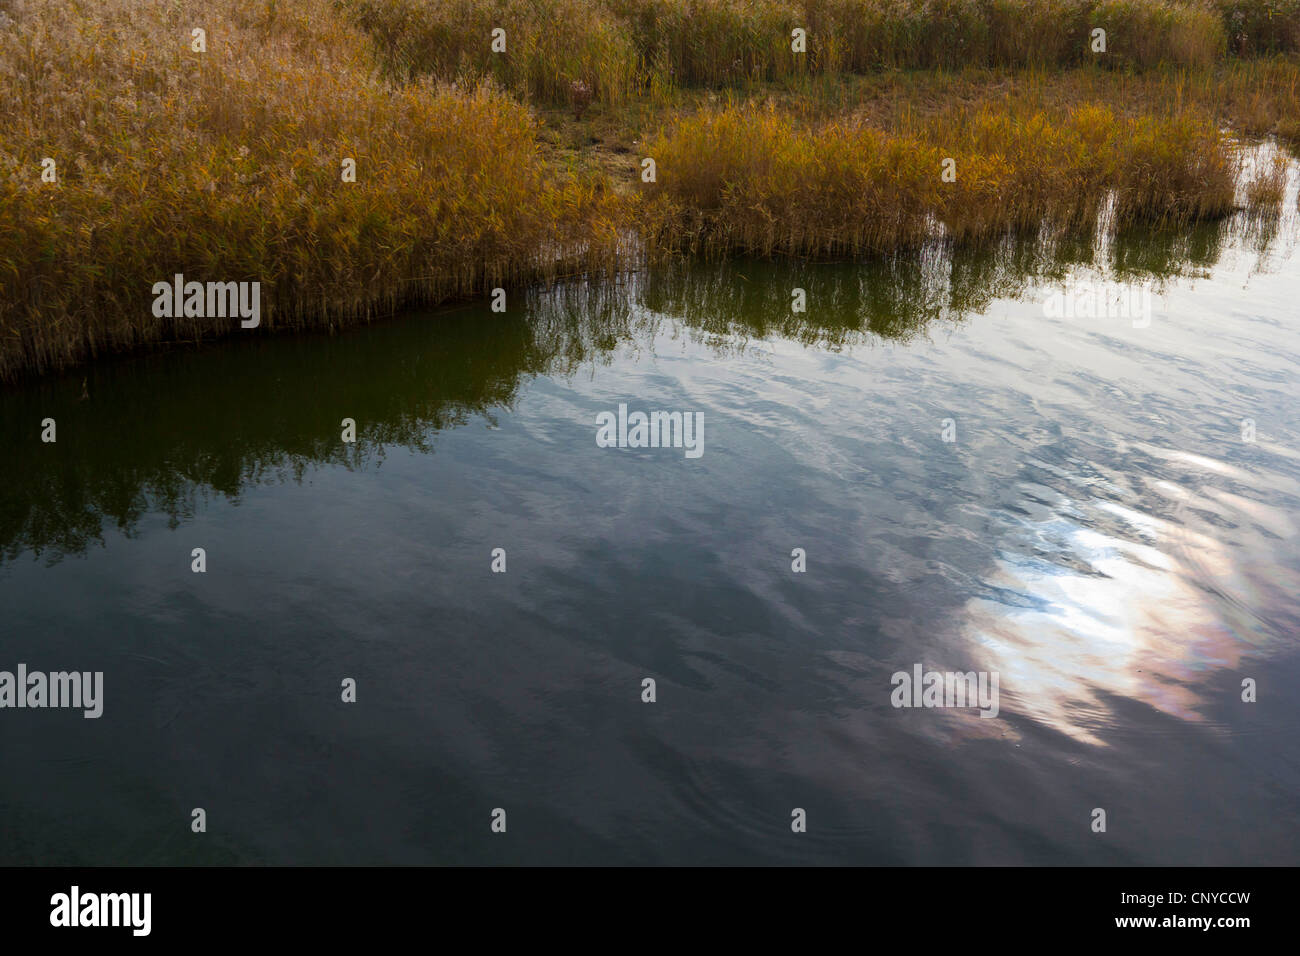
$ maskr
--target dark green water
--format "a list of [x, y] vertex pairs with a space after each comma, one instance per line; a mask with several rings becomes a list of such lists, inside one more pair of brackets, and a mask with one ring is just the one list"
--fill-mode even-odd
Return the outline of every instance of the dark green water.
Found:
[[[100, 364], [84, 373], [1, 392], [0, 669], [103, 671], [103, 717], [56, 709], [0, 709], [0, 863], [1270, 863], [1300, 863], [1300, 644], [1300, 422], [1300, 266], [1292, 213], [1271, 233], [1235, 221], [1175, 237], [1139, 236], [1065, 246], [1013, 242], [985, 254], [944, 249], [877, 263], [692, 265], [513, 296], [506, 315], [475, 306], [403, 318], [334, 337], [250, 338]], [[703, 414], [705, 453], [596, 446], [596, 415], [619, 407]], [[914, 668], [998, 673], [1000, 712], [893, 707], [891, 674]], [[1076, 279], [1152, 286], [1150, 321], [1045, 315], [1048, 292]], [[190, 832], [193, 807], [207, 810], [207, 833]], [[357, 443], [340, 441], [342, 418], [357, 420]], [[45, 417], [57, 419], [57, 443], [39, 441]], [[807, 810], [807, 833], [791, 832], [792, 808]], [[794, 287], [807, 290], [807, 312], [790, 311]], [[506, 549], [507, 573], [492, 573], [492, 549]], [[1258, 702], [1242, 702], [1242, 679], [1257, 681]], [[195, 547], [206, 549], [207, 573], [190, 571]], [[1107, 810], [1107, 832], [1091, 831], [1093, 808]], [[356, 679], [357, 702], [341, 701], [342, 679]], [[507, 832], [490, 832], [496, 807], [507, 810]], [[657, 681], [655, 703], [641, 701], [643, 677]], [[792, 572], [792, 549], [806, 550], [807, 572]]]

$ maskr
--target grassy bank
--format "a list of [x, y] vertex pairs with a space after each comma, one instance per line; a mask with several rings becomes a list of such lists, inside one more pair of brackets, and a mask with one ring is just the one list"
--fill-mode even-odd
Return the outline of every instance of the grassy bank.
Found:
[[[398, 87], [376, 78], [367, 42], [320, 1], [280, 5], [216, 0], [187, 8], [141, 0], [10, 4], [14, 23], [0, 33], [0, 64], [14, 79], [0, 109], [0, 293], [0, 379], [61, 367], [102, 353], [162, 340], [191, 340], [227, 331], [219, 319], [153, 316], [151, 285], [179, 273], [196, 280], [261, 281], [263, 325], [269, 328], [323, 326], [354, 321], [412, 302], [436, 301], [612, 261], [613, 208], [603, 180], [566, 173], [543, 161], [536, 138], [536, 121], [525, 106], [490, 88], [454, 89], [420, 81]], [[207, 53], [192, 52], [190, 30], [201, 23], [207, 34]], [[356, 182], [343, 182], [343, 159], [356, 162]], [[54, 183], [42, 180], [44, 157], [55, 159]]]
[[[1030, 229], [1088, 230], [1111, 203], [1118, 223], [1188, 224], [1232, 209], [1237, 163], [1223, 128], [1300, 143], [1300, 60], [1290, 50], [1300, 0], [1216, 3], [948, 0], [815, 0], [799, 3], [663, 0], [296, 0], [0, 0], [0, 70], [8, 77], [0, 130], [0, 382], [74, 365], [109, 352], [238, 332], [231, 319], [154, 315], [152, 286], [181, 272], [189, 281], [260, 281], [263, 329], [340, 327], [415, 304], [478, 296], [576, 271], [618, 268], [637, 229], [659, 250], [837, 255], [898, 249], [939, 233], [967, 242]], [[1280, 202], [1286, 173], [1274, 170], [1244, 190], [1250, 205]], [[1091, 59], [1084, 29], [1113, 14], [1108, 27], [1108, 66]], [[809, 25], [808, 54], [789, 53], [789, 18]], [[505, 28], [507, 55], [490, 53], [491, 30]], [[657, 161], [655, 182], [640, 181], [642, 158]], [[192, 50], [194, 28], [206, 30], [206, 51]], [[343, 161], [355, 161], [355, 182], [344, 180]]]

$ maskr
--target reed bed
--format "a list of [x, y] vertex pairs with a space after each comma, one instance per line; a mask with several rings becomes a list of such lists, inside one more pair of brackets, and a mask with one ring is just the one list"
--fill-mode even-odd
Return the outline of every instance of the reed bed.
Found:
[[[396, 75], [431, 74], [446, 80], [489, 76], [521, 95], [547, 102], [571, 102], [575, 95], [617, 104], [643, 92], [790, 80], [804, 75], [903, 69], [1096, 66], [1140, 70], [1164, 66], [1197, 69], [1222, 61], [1229, 51], [1246, 54], [1300, 51], [1300, 0], [335, 0], [338, 7], [373, 36], [380, 57]], [[806, 53], [792, 51], [792, 30], [806, 30]], [[493, 51], [490, 38], [497, 27], [506, 31], [506, 50]], [[1105, 52], [1094, 51], [1092, 30], [1105, 30]]]
[[[152, 285], [181, 272], [189, 281], [260, 281], [263, 327], [333, 327], [413, 304], [469, 295], [575, 268], [603, 268], [614, 262], [615, 200], [603, 181], [554, 169], [539, 152], [535, 120], [526, 107], [487, 87], [460, 89], [422, 81], [397, 87], [376, 76], [365, 39], [315, 0], [284, 6], [217, 0], [182, 7], [162, 0], [45, 0], [7, 5], [8, 28], [0, 30], [0, 69], [12, 77], [0, 114], [0, 377], [60, 368], [100, 354], [166, 340], [195, 340], [237, 330], [236, 319], [154, 316]], [[207, 30], [207, 53], [192, 52], [190, 29], [201, 24]], [[42, 182], [42, 158], [55, 158], [57, 182]], [[342, 159], [356, 160], [356, 182], [343, 182]]]
[[1105, 30], [1108, 43], [1107, 54], [1100, 62], [1109, 66], [1145, 68], [1164, 64], [1188, 68], [1205, 68], [1226, 56], [1227, 42], [1223, 19], [1208, 4], [1167, 0], [1099, 0], [1088, 14], [1089, 27]]
[[1300, 0], [1211, 0], [1212, 5], [1222, 19], [1231, 50], [1240, 55], [1267, 54], [1300, 50]]
[[[322, 0], [0, 0], [0, 70], [7, 82], [0, 108], [0, 382], [75, 365], [105, 353], [239, 332], [237, 319], [154, 315], [152, 285], [181, 273], [187, 281], [260, 282], [262, 328], [337, 328], [411, 305], [478, 296], [576, 271], [613, 270], [623, 264], [635, 228], [662, 250], [835, 256], [912, 247], [940, 235], [969, 243], [1036, 229], [1088, 230], [1104, 205], [1120, 223], [1190, 223], [1231, 209], [1236, 168], [1220, 125], [1300, 144], [1300, 65], [1289, 54], [1189, 70], [1078, 70], [1052, 75], [1038, 68], [1078, 60], [1096, 11], [1110, 9], [1116, 64], [1204, 63], [1207, 50], [1275, 53], [1294, 41], [1260, 24], [1291, 23], [1295, 8], [1268, 0], [1268, 17], [1218, 4], [1083, 0]], [[574, 106], [584, 96], [602, 103], [606, 117], [641, 111], [668, 125], [644, 142], [641, 126], [623, 138], [618, 161], [600, 169], [559, 148], [537, 105]], [[781, 109], [736, 102], [707, 88], [742, 83], [788, 96]], [[966, 62], [1031, 68], [1020, 72], [870, 72], [900, 66], [952, 67]], [[1246, 187], [1248, 203], [1272, 201], [1277, 177]], [[790, 55], [791, 24], [807, 24], [809, 54]], [[635, 173], [643, 155], [657, 160], [658, 181], [642, 185]], [[491, 29], [505, 28], [507, 54], [489, 54]], [[863, 87], [871, 82], [888, 110], [873, 112]], [[589, 147], [589, 125], [575, 120], [565, 129]], [[190, 50], [193, 28], [206, 29], [207, 52]], [[1133, 23], [1145, 33], [1142, 46], [1123, 45]], [[56, 161], [57, 182], [41, 179], [46, 156]], [[342, 181], [343, 159], [356, 161], [356, 182]], [[955, 161], [956, 181], [941, 179], [944, 159]]]
[[[954, 111], [909, 131], [887, 133], [861, 124], [830, 123], [808, 128], [774, 109], [730, 105], [690, 117], [648, 144], [658, 168], [642, 215], [656, 249], [697, 253], [821, 256], [885, 251], [917, 245], [939, 234], [963, 241], [1046, 227], [1064, 231], [1092, 228], [1103, 205], [1109, 203], [1116, 226], [1138, 223], [1185, 224], [1221, 216], [1233, 209], [1238, 168], [1228, 142], [1210, 118], [1190, 111], [1159, 118], [1118, 116], [1104, 106], [1083, 105], [1057, 114], [1008, 115], [984, 108]], [[944, 180], [945, 160], [952, 160], [953, 181]]]
[[[552, 102], [571, 102], [579, 90], [606, 103], [621, 103], [631, 96], [639, 83], [638, 54], [627, 28], [598, 3], [588, 0], [439, 0], [425, 3], [418, 0], [335, 0], [335, 7], [371, 34], [389, 75], [404, 79], [428, 74], [447, 81], [476, 81], [490, 77], [503, 87], [525, 96]], [[493, 30], [504, 30], [503, 37], [493, 38]], [[494, 51], [494, 39], [504, 48]]]

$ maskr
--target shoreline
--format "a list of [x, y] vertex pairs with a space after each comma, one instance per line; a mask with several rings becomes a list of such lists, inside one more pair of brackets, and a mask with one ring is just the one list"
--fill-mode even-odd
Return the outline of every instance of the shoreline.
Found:
[[[632, 97], [592, 79], [541, 84], [535, 71], [506, 89], [462, 67], [456, 76], [385, 77], [382, 30], [348, 22], [348, 3], [308, 0], [291, 14], [224, 0], [185, 12], [208, 24], [203, 52], [190, 49], [177, 12], [143, 33], [132, 14], [162, 8], [158, 0], [115, 0], [91, 16], [65, 0], [42, 6], [11, 0], [0, 55], [17, 77], [17, 94], [0, 115], [0, 215], [14, 225], [0, 241], [0, 382], [19, 382], [163, 342], [200, 342], [240, 332], [200, 315], [159, 315], [151, 308], [154, 285], [180, 273], [204, 283], [261, 283], [261, 332], [342, 328], [408, 309], [474, 300], [579, 272], [612, 274], [630, 264], [629, 233], [654, 254], [856, 256], [901, 252], [932, 236], [935, 224], [959, 242], [988, 242], [1047, 223], [1086, 233], [1111, 196], [1125, 224], [1180, 225], [1280, 205], [1288, 172], [1280, 163], [1242, 183], [1241, 154], [1224, 129], [1249, 141], [1271, 135], [1294, 153], [1300, 146], [1300, 55], [1224, 56], [1193, 68], [1015, 67], [832, 72], [828, 65], [767, 79], [767, 66], [725, 84], [694, 60], [702, 85], [666, 85], [650, 76]], [[719, 15], [736, 15], [733, 0], [713, 0]], [[655, 160], [654, 181], [644, 179], [646, 159]], [[389, 13], [414, 0], [384, 0]], [[566, 61], [555, 77], [585, 68]], [[642, 1], [621, 0], [625, 18]]]

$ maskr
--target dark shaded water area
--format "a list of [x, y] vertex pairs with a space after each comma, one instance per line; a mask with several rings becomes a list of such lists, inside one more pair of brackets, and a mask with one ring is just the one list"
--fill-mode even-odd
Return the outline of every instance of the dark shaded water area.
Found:
[[[0, 709], [0, 863], [780, 863], [1295, 864], [1300, 862], [1300, 557], [1295, 530], [1300, 510], [1300, 267], [1293, 211], [1272, 225], [1238, 218], [1175, 235], [1143, 234], [1065, 243], [1014, 240], [980, 252], [935, 245], [918, 254], [860, 263], [687, 263], [512, 295], [504, 315], [477, 305], [414, 315], [334, 336], [255, 337], [101, 363], [85, 372], [0, 391], [0, 669], [103, 671], [103, 717], [56, 709]], [[999, 710], [894, 707], [892, 674], [923, 669], [998, 674]], [[704, 449], [598, 447], [597, 416], [620, 408], [702, 415]], [[1096, 305], [1116, 288], [1150, 310], [1117, 317]], [[57, 442], [40, 442], [42, 419], [57, 420]], [[342, 419], [356, 419], [357, 442], [340, 441]], [[807, 833], [791, 832], [793, 808], [806, 810]], [[207, 811], [207, 833], [190, 831], [195, 807]], [[506, 833], [491, 832], [493, 808], [507, 811]], [[192, 573], [192, 549], [206, 550], [206, 573]], [[356, 680], [356, 703], [341, 701], [342, 679]], [[791, 311], [794, 288], [806, 290], [807, 311]], [[642, 702], [643, 679], [656, 681], [656, 702]]]

